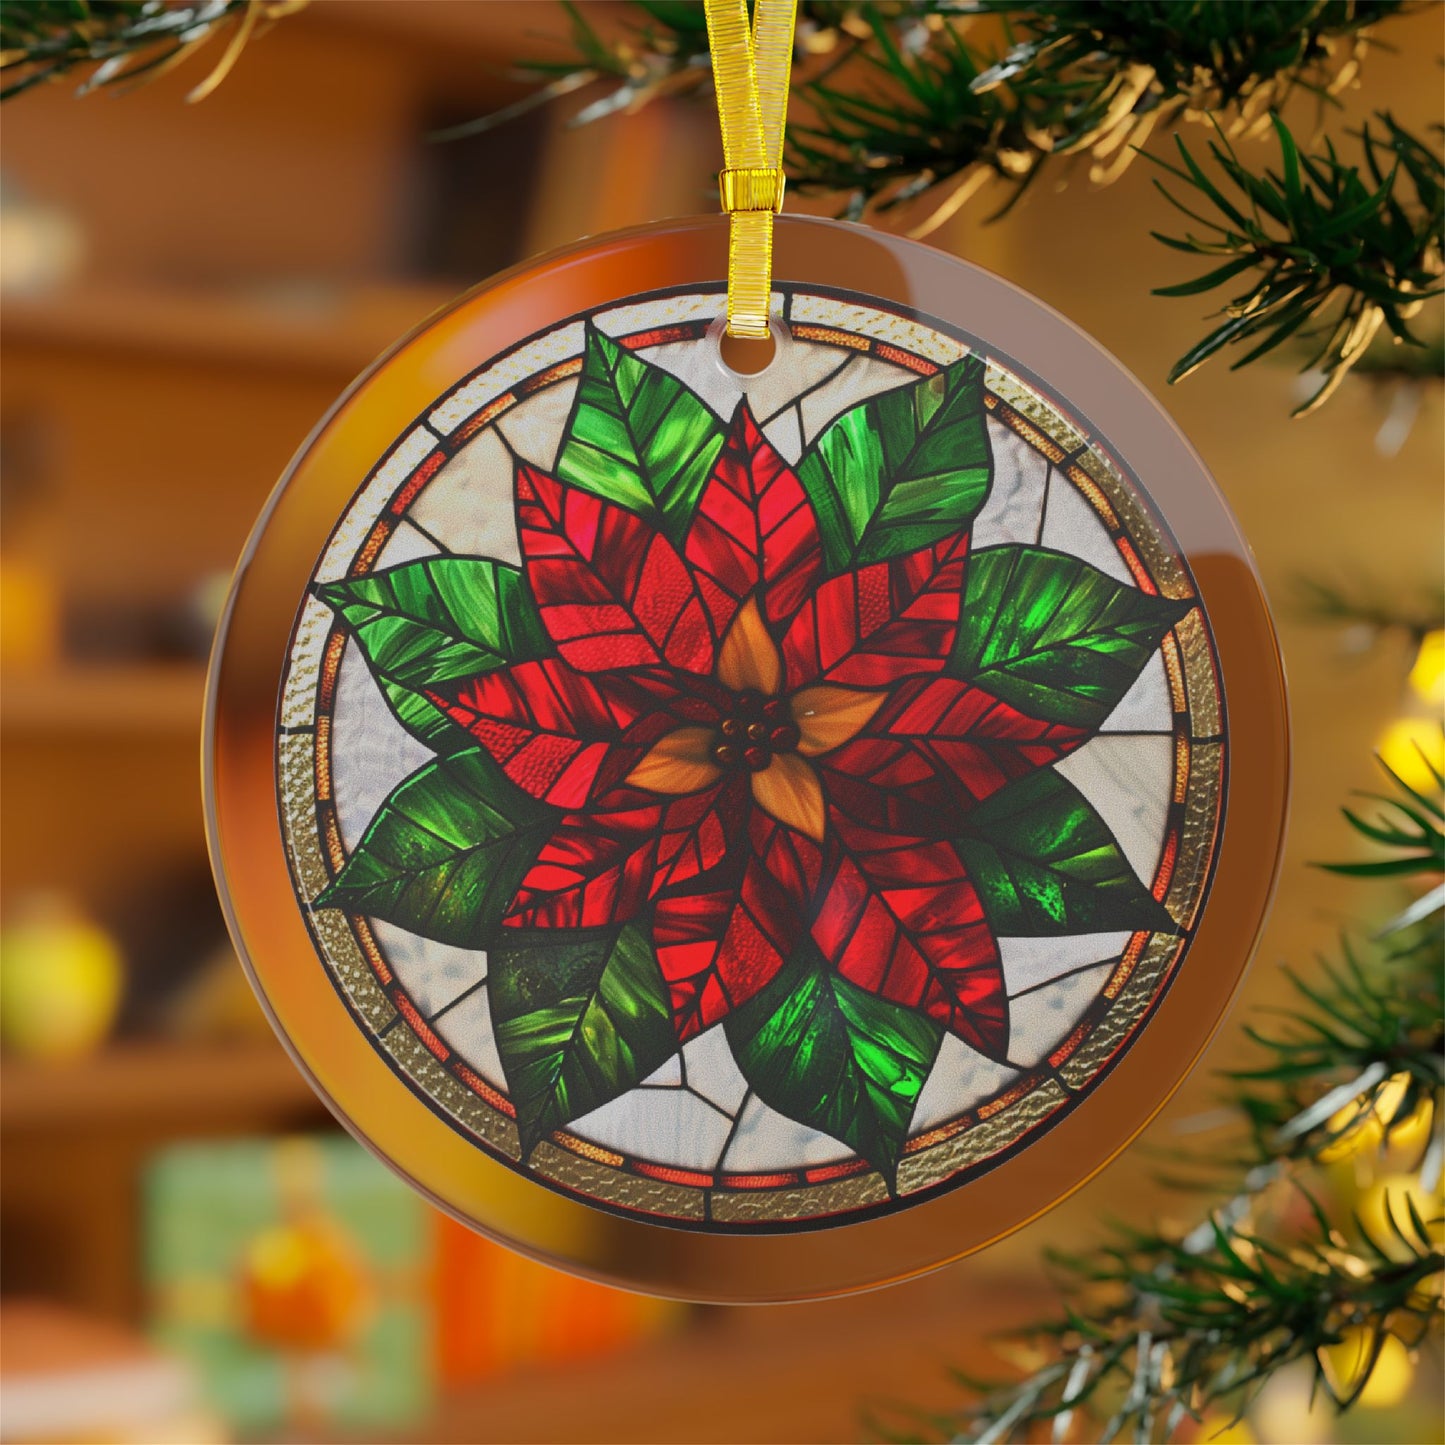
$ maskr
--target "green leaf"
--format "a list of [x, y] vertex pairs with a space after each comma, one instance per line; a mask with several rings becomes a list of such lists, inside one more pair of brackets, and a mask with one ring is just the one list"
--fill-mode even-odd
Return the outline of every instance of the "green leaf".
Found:
[[727, 1017], [724, 1027], [739, 1068], [764, 1103], [793, 1120], [837, 1138], [879, 1170], [892, 1189], [916, 1102], [942, 1042], [942, 1027], [925, 1016], [876, 997], [839, 976], [827, 964], [814, 943], [808, 939], [767, 987]]
[[520, 572], [504, 563], [468, 557], [434, 557], [358, 578], [317, 586], [317, 597], [338, 612], [358, 642], [394, 713], [408, 730], [431, 747], [468, 746], [470, 738], [422, 695], [425, 688], [450, 679], [479, 675], [510, 663], [534, 659], [551, 653], [550, 641]]
[[1048, 936], [1124, 929], [1179, 933], [1180, 928], [1137, 876], [1108, 827], [1084, 795], [1057, 772], [1049, 768], [1026, 777], [996, 793], [968, 814], [966, 831], [953, 841], [977, 889], [993, 931], [1004, 936]]
[[472, 949], [489, 947], [503, 914], [553, 826], [554, 813], [512, 784], [483, 749], [478, 748], [430, 763], [401, 783], [383, 804], [340, 873], [315, 902], [317, 907], [336, 907], [382, 919], [439, 942]]
[[930, 378], [868, 398], [831, 422], [800, 462], [797, 472], [817, 512], [827, 566], [833, 572], [913, 551], [967, 525], [982, 507], [991, 485], [992, 463], [984, 403], [984, 361], [971, 354]]
[[522, 1137], [524, 1156], [547, 1134], [628, 1091], [670, 1058], [678, 1049], [667, 990], [644, 923], [631, 923], [623, 927], [585, 930], [505, 929], [490, 951], [489, 990], [496, 1041]]
[[680, 542], [724, 440], [724, 423], [676, 377], [633, 354], [589, 324], [580, 385], [556, 467], [559, 478], [653, 519], [674, 542]]
[[1098, 727], [1118, 703], [1169, 630], [1193, 605], [1147, 593], [1117, 580], [1075, 557], [1034, 546], [1006, 546], [974, 552], [968, 562], [964, 613], [947, 671], [1039, 718], [1087, 728]]

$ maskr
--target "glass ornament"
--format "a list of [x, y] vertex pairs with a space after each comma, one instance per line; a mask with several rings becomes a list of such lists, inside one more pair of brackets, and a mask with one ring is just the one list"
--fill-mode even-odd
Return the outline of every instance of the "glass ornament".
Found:
[[278, 1033], [337, 1117], [442, 1209], [537, 1258], [631, 1288], [712, 1301], [795, 1299], [870, 1287], [953, 1261], [1030, 1220], [1096, 1173], [1162, 1108], [1218, 1025], [1258, 936], [1280, 856], [1287, 777], [1285, 698], [1274, 633], [1248, 551], [1203, 464], [1145, 390], [1087, 336], [1021, 290], [932, 248], [834, 221], [777, 220], [770, 365], [742, 376], [721, 358], [728, 222], [719, 217], [666, 223], [579, 244], [485, 282], [413, 333], [355, 383], [300, 451], [248, 543], [216, 646], [206, 722], [207, 817], [217, 876], [238, 948]]

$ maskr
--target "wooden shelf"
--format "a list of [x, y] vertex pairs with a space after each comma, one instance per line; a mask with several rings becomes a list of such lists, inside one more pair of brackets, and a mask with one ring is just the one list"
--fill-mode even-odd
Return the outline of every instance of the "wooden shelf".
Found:
[[260, 1040], [201, 1044], [152, 1041], [117, 1044], [73, 1063], [53, 1064], [7, 1059], [0, 1063], [0, 1130], [9, 1133], [140, 1122], [153, 1129], [199, 1121], [207, 1126], [253, 1119], [259, 1123], [323, 1107], [278, 1041]]
[[85, 283], [40, 296], [7, 298], [0, 337], [7, 347], [19, 344], [166, 357], [187, 363], [221, 363], [297, 372], [322, 372], [347, 381], [454, 294], [436, 286], [371, 285], [336, 288], [282, 288], [190, 289]]
[[23, 733], [160, 734], [182, 738], [199, 736], [205, 685], [205, 669], [197, 664], [162, 664], [109, 665], [67, 665], [36, 673], [8, 672], [0, 689], [0, 723], [11, 742]]
[[904, 1423], [886, 1407], [900, 1399], [940, 1411], [958, 1408], [961, 1397], [950, 1368], [991, 1376], [1008, 1368], [986, 1337], [1052, 1310], [1056, 1298], [1033, 1282], [974, 1269], [953, 1271], [870, 1295], [767, 1308], [707, 1310], [678, 1335], [649, 1340], [621, 1353], [557, 1365], [537, 1364], [443, 1397], [429, 1421], [399, 1433], [401, 1439], [429, 1445], [579, 1441], [602, 1445], [665, 1445], [676, 1441], [804, 1445], [872, 1437], [862, 1413], [876, 1407], [895, 1425]]

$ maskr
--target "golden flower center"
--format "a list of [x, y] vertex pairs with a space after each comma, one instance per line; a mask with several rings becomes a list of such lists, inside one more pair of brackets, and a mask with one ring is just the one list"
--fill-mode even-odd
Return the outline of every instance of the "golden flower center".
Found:
[[826, 811], [821, 784], [810, 760], [843, 745], [864, 728], [883, 701], [884, 694], [826, 685], [805, 686], [788, 696], [782, 696], [783, 666], [778, 650], [751, 597], [739, 610], [722, 643], [714, 676], [730, 694], [729, 712], [715, 727], [683, 725], [659, 739], [627, 777], [629, 784], [668, 796], [697, 792], [718, 782], [728, 770], [747, 770], [754, 803], [779, 821], [821, 842]]
[[732, 695], [732, 711], [719, 725], [711, 755], [714, 761], [724, 769], [745, 766], [753, 772], [764, 771], [772, 762], [775, 754], [790, 753], [797, 750], [802, 735], [785, 700], [776, 697], [770, 698], [755, 690], [750, 689]]

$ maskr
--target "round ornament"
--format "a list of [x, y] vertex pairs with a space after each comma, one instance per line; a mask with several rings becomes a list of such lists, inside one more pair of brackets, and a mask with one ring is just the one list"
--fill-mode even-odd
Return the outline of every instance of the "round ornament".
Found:
[[798, 1298], [871, 1286], [953, 1260], [1033, 1218], [1103, 1167], [1159, 1109], [1205, 1046], [1240, 979], [1264, 914], [1280, 850], [1287, 760], [1282, 678], [1267, 610], [1245, 546], [1202, 464], [1142, 387], [1068, 322], [998, 278], [926, 247], [837, 222], [782, 218], [777, 226], [769, 366], [741, 376], [721, 358], [727, 220], [674, 222], [580, 244], [481, 285], [415, 332], [354, 385], [304, 447], [269, 504], [244, 556], [217, 646], [207, 723], [208, 818], [217, 873], [239, 949], [278, 1031], [323, 1098], [357, 1135], [443, 1209], [531, 1255], [633, 1288], [717, 1301]]

